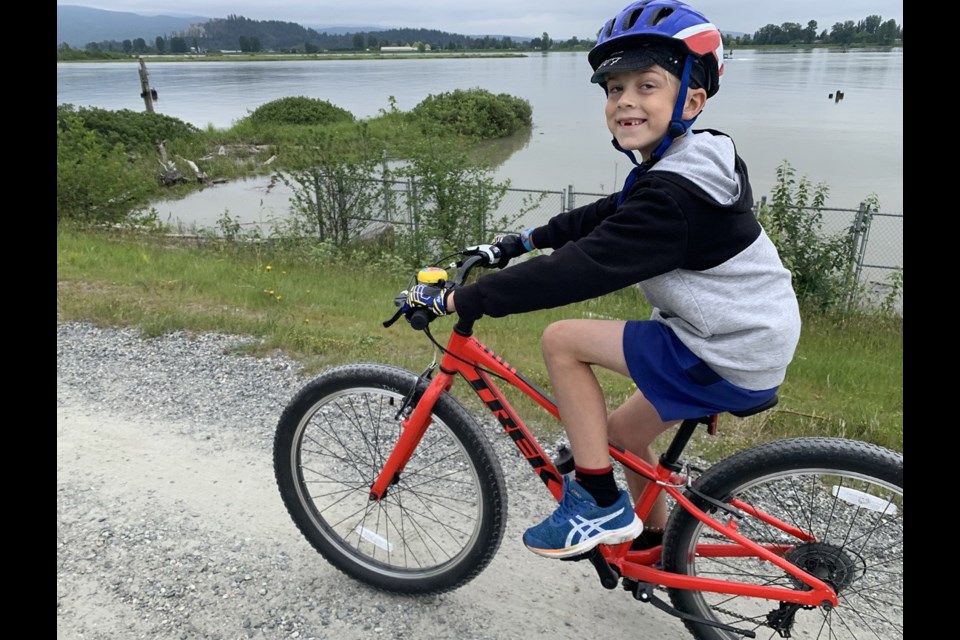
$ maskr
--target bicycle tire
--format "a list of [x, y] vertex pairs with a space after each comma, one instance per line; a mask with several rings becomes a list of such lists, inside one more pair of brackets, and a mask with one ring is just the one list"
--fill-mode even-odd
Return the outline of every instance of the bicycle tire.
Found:
[[[501, 543], [506, 521], [506, 489], [501, 467], [493, 449], [477, 421], [456, 399], [445, 393], [436, 400], [431, 423], [401, 475], [380, 501], [370, 501], [369, 490], [402, 430], [402, 416], [396, 417], [403, 400], [417, 382], [416, 374], [393, 366], [360, 363], [340, 366], [320, 374], [293, 397], [279, 419], [274, 442], [274, 472], [284, 504], [302, 534], [323, 557], [342, 572], [377, 589], [401, 594], [426, 595], [452, 590], [473, 579], [489, 564]], [[417, 393], [421, 395], [428, 382], [422, 381]]]
[[[787, 637], [843, 639], [903, 638], [903, 455], [876, 445], [846, 439], [806, 437], [766, 443], [747, 449], [717, 463], [691, 485], [697, 492], [724, 502], [735, 496], [815, 535], [817, 542], [796, 544], [783, 556], [815, 574], [838, 591], [839, 606], [829, 611], [820, 607], [796, 610]], [[727, 539], [678, 506], [670, 516], [665, 534], [664, 568], [675, 573], [799, 589], [806, 588], [776, 565], [753, 558], [710, 558], [696, 554], [696, 544]], [[781, 637], [774, 628], [788, 611], [778, 603], [762, 599], [673, 588], [668, 590], [675, 608], [685, 613], [756, 632], [758, 637]], [[785, 534], [745, 514], [737, 520], [739, 533], [757, 542], [791, 543]], [[730, 640], [744, 637], [706, 624], [683, 620], [689, 631], [699, 640]], [[689, 490], [690, 500], [722, 521], [728, 516]]]

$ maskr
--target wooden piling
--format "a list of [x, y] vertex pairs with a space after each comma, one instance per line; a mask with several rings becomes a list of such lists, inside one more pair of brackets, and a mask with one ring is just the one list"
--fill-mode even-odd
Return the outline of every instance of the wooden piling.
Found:
[[153, 94], [150, 88], [145, 63], [142, 57], [139, 57], [139, 72], [141, 88], [141, 94], [140, 94], [144, 101], [146, 110], [149, 113], [154, 113], [153, 98]]

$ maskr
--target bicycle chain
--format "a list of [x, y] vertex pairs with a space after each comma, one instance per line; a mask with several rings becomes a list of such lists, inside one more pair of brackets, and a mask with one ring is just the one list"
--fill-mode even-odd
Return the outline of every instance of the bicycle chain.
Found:
[[[725, 614], [736, 621], [738, 621], [752, 625], [757, 625], [757, 619], [746, 617], [741, 614], [727, 610], [725, 608], [717, 606], [709, 606], [714, 611], [723, 614]], [[669, 601], [669, 589], [663, 586], [655, 585], [652, 590], [666, 595], [664, 599], [665, 601]], [[765, 626], [767, 625], [761, 624], [757, 626]], [[729, 621], [724, 624], [730, 624]]]

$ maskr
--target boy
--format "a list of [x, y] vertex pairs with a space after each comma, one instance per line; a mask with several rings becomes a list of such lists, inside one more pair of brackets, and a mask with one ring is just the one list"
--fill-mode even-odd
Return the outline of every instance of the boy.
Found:
[[[451, 291], [420, 285], [409, 292], [409, 305], [430, 307], [438, 316], [455, 311], [466, 317], [500, 316], [569, 304], [638, 284], [653, 308], [651, 319], [623, 321], [568, 319], [549, 325], [542, 336], [542, 350], [563, 425], [575, 459], [575, 480], [565, 480], [563, 496], [555, 513], [523, 534], [528, 549], [545, 557], [570, 558], [602, 545], [637, 539], [645, 526], [635, 514], [630, 495], [617, 487], [608, 450], [609, 439], [654, 464], [653, 440], [682, 419], [757, 406], [771, 397], [782, 382], [799, 338], [800, 316], [789, 273], [752, 212], [752, 195], [746, 168], [729, 137], [717, 131], [689, 129], [710, 98], [717, 92], [724, 65], [720, 32], [701, 13], [676, 0], [635, 1], [603, 26], [588, 59], [594, 71], [591, 81], [600, 85], [607, 95], [605, 114], [614, 145], [636, 164], [619, 193], [552, 218], [546, 225], [494, 240], [499, 267], [533, 248], [554, 250], [548, 255], [538, 256]], [[600, 366], [631, 377], [639, 390], [610, 415], [592, 366]], [[664, 526], [667, 508], [662, 500], [648, 516], [646, 537]], [[629, 472], [626, 478], [634, 500], [644, 488], [645, 480]]]

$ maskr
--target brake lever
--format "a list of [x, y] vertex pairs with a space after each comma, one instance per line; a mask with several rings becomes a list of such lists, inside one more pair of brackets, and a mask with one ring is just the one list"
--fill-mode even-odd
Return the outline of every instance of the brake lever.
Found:
[[398, 309], [392, 317], [382, 323], [385, 328], [389, 327], [393, 324], [405, 313], [406, 309], [407, 292], [406, 290], [399, 293], [395, 298], [394, 303], [398, 308]]
[[403, 314], [403, 310], [401, 307], [391, 318], [387, 320], [382, 323], [385, 328], [392, 326]]

